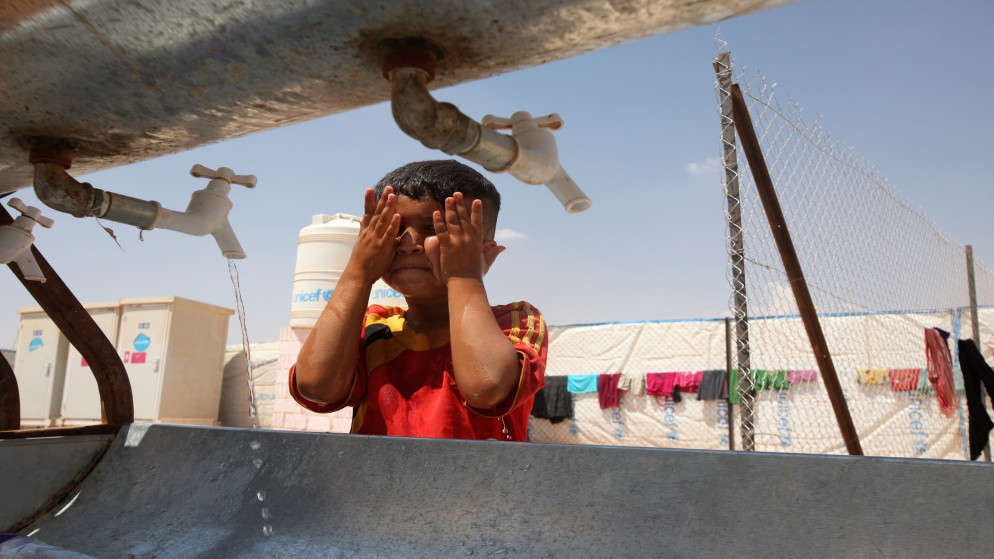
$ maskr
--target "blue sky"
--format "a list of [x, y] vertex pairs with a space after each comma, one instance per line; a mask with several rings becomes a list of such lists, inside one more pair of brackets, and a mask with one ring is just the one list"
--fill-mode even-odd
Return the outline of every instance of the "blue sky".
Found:
[[[473, 119], [525, 110], [535, 115], [560, 113], [566, 125], [556, 133], [563, 166], [594, 202], [592, 210], [569, 216], [545, 187], [528, 186], [505, 174], [488, 174], [505, 196], [498, 228], [507, 247], [486, 279], [492, 304], [527, 299], [543, 311], [550, 324], [725, 317], [729, 298], [720, 170], [716, 163], [720, 148], [712, 63], [717, 31], [737, 62], [777, 83], [778, 94], [788, 95], [826, 130], [859, 152], [899, 191], [958, 242], [973, 245], [977, 259], [994, 266], [994, 186], [988, 166], [994, 150], [994, 114], [988, 102], [994, 83], [987, 32], [994, 21], [994, 3], [987, 1], [807, 0], [711, 25], [629, 43], [542, 66], [432, 92], [436, 99], [453, 103]], [[362, 213], [362, 192], [389, 170], [409, 161], [448, 156], [425, 148], [398, 129], [386, 103], [79, 178], [105, 190], [160, 202], [169, 209], [183, 210], [192, 192], [207, 184], [188, 175], [192, 165], [225, 166], [260, 179], [256, 190], [233, 187], [231, 224], [249, 258], [237, 262], [250, 342], [274, 341], [289, 321], [298, 231], [317, 213]], [[176, 295], [234, 309], [235, 301], [227, 264], [213, 239], [155, 230], [142, 234], [126, 225], [103, 222], [117, 233], [116, 244], [92, 218], [81, 220], [43, 208], [43, 213], [57, 221], [53, 229], [36, 228], [37, 246], [82, 302]], [[36, 304], [10, 273], [0, 275], [0, 348], [14, 347], [19, 316], [16, 309]], [[240, 342], [238, 323], [230, 321], [229, 343]], [[29, 189], [16, 194], [30, 205], [41, 206]]]

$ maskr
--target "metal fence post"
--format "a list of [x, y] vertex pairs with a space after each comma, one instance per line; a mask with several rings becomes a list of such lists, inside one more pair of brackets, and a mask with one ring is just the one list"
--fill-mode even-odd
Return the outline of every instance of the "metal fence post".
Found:
[[[974, 261], [972, 245], [966, 245], [965, 249], [969, 302], [971, 317], [971, 323], [972, 339], [978, 350], [982, 348], [980, 337], [979, 323], [976, 293]], [[985, 461], [991, 462], [991, 454], [989, 442], [984, 448], [983, 455]]]
[[739, 381], [736, 387], [729, 385], [728, 389], [737, 391], [740, 397], [741, 432], [743, 450], [755, 451], [753, 408], [754, 389], [750, 369], [750, 354], [746, 289], [744, 245], [743, 241], [735, 129], [732, 116], [731, 85], [731, 58], [729, 52], [721, 52], [714, 63], [719, 86], [724, 170], [729, 241], [729, 251], [732, 279], [735, 329], [736, 365]]

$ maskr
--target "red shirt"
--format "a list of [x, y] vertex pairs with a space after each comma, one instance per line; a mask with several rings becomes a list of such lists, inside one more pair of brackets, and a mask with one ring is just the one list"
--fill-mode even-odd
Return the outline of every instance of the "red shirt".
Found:
[[290, 372], [290, 393], [303, 406], [315, 412], [333, 412], [348, 406], [356, 406], [351, 432], [362, 434], [471, 439], [527, 440], [527, 425], [535, 393], [543, 387], [548, 345], [546, 327], [541, 313], [526, 302], [493, 307], [494, 317], [518, 353], [521, 373], [517, 389], [502, 403], [492, 410], [481, 410], [469, 407], [455, 383], [448, 328], [423, 334], [416, 332], [407, 325], [402, 308], [373, 305], [367, 311], [361, 342], [359, 365], [350, 394], [343, 403], [323, 405], [304, 399], [296, 389], [293, 367]]

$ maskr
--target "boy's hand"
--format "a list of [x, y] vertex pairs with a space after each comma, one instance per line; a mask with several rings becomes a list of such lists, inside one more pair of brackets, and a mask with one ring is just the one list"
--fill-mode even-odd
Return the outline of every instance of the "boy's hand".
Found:
[[462, 278], [481, 279], [505, 247], [499, 246], [492, 240], [484, 241], [482, 200], [476, 199], [468, 209], [463, 194], [457, 191], [452, 197], [446, 199], [443, 212], [436, 211], [433, 215], [433, 223], [440, 248], [440, 263], [441, 279], [446, 282], [453, 278]]
[[361, 221], [359, 235], [351, 256], [348, 266], [362, 275], [363, 280], [371, 285], [386, 273], [394, 257], [401, 216], [396, 212], [397, 200], [392, 187], [386, 186], [378, 202], [376, 201], [375, 192], [372, 188], [366, 189], [364, 201], [364, 215]]

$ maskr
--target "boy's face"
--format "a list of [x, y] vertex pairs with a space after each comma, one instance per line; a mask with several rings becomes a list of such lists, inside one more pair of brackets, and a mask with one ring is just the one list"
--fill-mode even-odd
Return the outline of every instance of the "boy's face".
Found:
[[408, 298], [425, 299], [446, 298], [447, 290], [440, 273], [440, 252], [438, 240], [435, 234], [432, 216], [435, 211], [443, 211], [443, 206], [431, 198], [418, 200], [402, 195], [397, 197], [397, 211], [401, 219], [394, 259], [383, 279], [389, 286]]
[[[415, 199], [400, 194], [397, 198], [396, 212], [401, 218], [394, 258], [383, 279], [389, 286], [403, 295], [409, 300], [441, 303], [447, 301], [447, 287], [442, 274], [440, 245], [434, 229], [433, 214], [437, 211], [444, 212], [444, 206], [431, 198]], [[492, 241], [486, 241], [480, 250], [497, 245]], [[484, 264], [487, 269], [492, 262], [492, 258]], [[467, 199], [467, 208], [473, 203]]]

